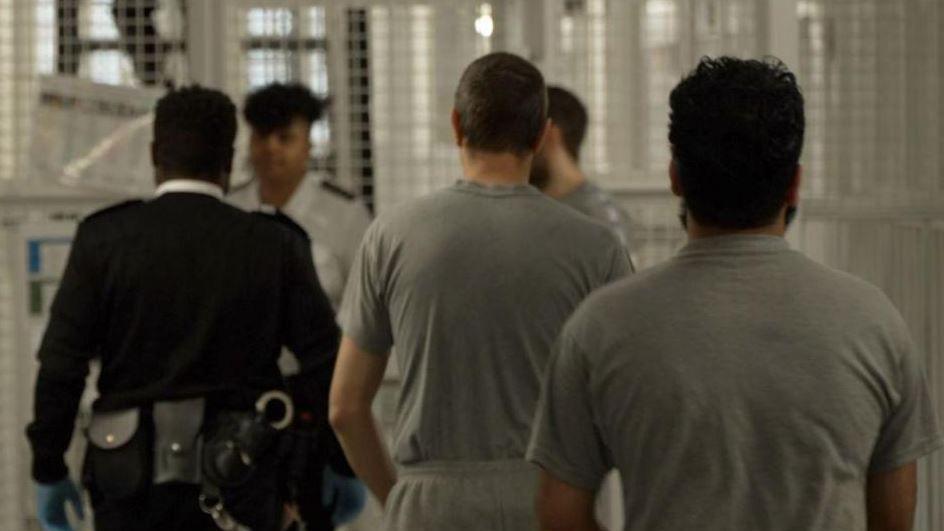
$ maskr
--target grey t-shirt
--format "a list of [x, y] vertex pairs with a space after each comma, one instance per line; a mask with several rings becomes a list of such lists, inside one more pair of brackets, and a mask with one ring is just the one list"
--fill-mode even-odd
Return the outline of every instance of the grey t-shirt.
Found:
[[620, 205], [616, 203], [612, 196], [590, 181], [584, 181], [581, 185], [565, 196], [560, 197], [559, 200], [582, 213], [609, 227], [627, 249], [631, 249], [632, 243], [632, 224], [630, 216]]
[[880, 290], [847, 274], [834, 271], [790, 250], [782, 237], [736, 236], [698, 240], [686, 246], [675, 259], [591, 295], [568, 322], [555, 348], [527, 456], [563, 481], [593, 491], [609, 468], [616, 467], [623, 477], [626, 530], [861, 530], [866, 528], [865, 485], [869, 473], [896, 468], [930, 452], [942, 444], [921, 363], [902, 319]]
[[480, 461], [523, 457], [540, 390], [540, 381], [554, 340], [567, 317], [591, 291], [628, 273], [627, 253], [609, 231], [527, 186], [485, 186], [463, 181], [381, 215], [367, 230], [352, 272], [339, 317], [344, 333], [362, 349], [381, 356], [395, 345], [395, 359], [402, 377], [396, 424], [394, 459], [401, 464], [440, 460]]

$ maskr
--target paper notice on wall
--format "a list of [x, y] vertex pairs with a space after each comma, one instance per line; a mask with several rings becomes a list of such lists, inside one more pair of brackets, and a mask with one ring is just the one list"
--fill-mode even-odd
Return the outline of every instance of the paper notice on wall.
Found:
[[38, 100], [35, 113], [30, 158], [31, 169], [35, 178], [53, 181], [70, 186], [136, 195], [145, 194], [153, 188], [153, 171], [150, 159], [150, 144], [152, 136], [153, 109], [157, 101], [164, 93], [161, 89], [125, 87], [99, 84], [73, 77], [57, 76], [41, 76]]

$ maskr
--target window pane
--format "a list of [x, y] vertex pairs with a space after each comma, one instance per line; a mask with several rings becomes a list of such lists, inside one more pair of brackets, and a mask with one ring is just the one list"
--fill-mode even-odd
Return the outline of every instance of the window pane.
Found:
[[285, 82], [295, 79], [295, 70], [294, 65], [295, 53], [287, 50], [250, 50], [247, 54], [247, 79], [250, 89], [278, 81]]
[[108, 0], [90, 0], [87, 10], [80, 10], [80, 19], [82, 22], [82, 35], [88, 39], [99, 40], [118, 40], [119, 34], [112, 12], [112, 2]]
[[80, 75], [99, 83], [130, 86], [136, 84], [136, 79], [131, 61], [125, 53], [115, 50], [102, 50], [88, 53], [83, 56], [80, 68]]
[[308, 12], [309, 20], [309, 36], [315, 38], [325, 38], [326, 34], [326, 28], [325, 11], [323, 7], [311, 7]]
[[56, 66], [56, 37], [57, 31], [56, 10], [53, 0], [38, 0], [36, 6], [36, 21], [37, 25], [36, 44], [36, 64], [37, 72], [41, 74], [53, 74]]
[[252, 37], [275, 36], [290, 36], [293, 31], [293, 14], [290, 9], [282, 8], [271, 9], [269, 8], [253, 8], [248, 11], [247, 18], [247, 27], [248, 35]]
[[316, 94], [323, 97], [327, 95], [328, 91], [328, 74], [326, 54], [323, 50], [308, 53], [308, 68], [309, 76], [308, 83], [311, 90]]

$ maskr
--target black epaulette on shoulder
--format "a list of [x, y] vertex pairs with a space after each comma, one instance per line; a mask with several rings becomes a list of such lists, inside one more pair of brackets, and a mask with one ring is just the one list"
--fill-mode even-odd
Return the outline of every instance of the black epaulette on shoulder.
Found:
[[310, 241], [310, 237], [305, 229], [290, 217], [280, 211], [274, 211], [270, 212], [262, 211], [255, 211], [253, 214], [272, 220], [286, 227], [293, 232], [304, 238], [306, 241]]
[[88, 220], [101, 217], [107, 214], [114, 213], [132, 206], [144, 203], [144, 200], [139, 199], [138, 199], [124, 201], [113, 205], [111, 205], [87, 215], [84, 219]]
[[340, 186], [332, 182], [328, 181], [320, 181], [320, 187], [326, 190], [349, 201], [356, 199], [356, 195]]

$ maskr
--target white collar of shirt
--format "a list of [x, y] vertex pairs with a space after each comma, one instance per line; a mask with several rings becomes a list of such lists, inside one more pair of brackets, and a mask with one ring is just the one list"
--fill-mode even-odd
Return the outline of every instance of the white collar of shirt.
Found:
[[[297, 221], [310, 214], [312, 206], [318, 192], [317, 185], [312, 184], [318, 180], [317, 176], [309, 173], [299, 184], [292, 195], [280, 211]], [[272, 213], [277, 209], [273, 206], [260, 201], [259, 194], [259, 183], [255, 178], [245, 191], [248, 195], [244, 208]]]
[[312, 203], [318, 186], [313, 186], [315, 177], [308, 173], [303, 180], [298, 185], [292, 195], [281, 210], [295, 220], [299, 220], [310, 214], [312, 210]]
[[221, 187], [215, 184], [204, 181], [189, 179], [174, 179], [165, 182], [158, 186], [155, 192], [155, 196], [160, 196], [167, 193], [177, 193], [179, 192], [204, 194], [219, 199], [223, 199], [223, 191]]

